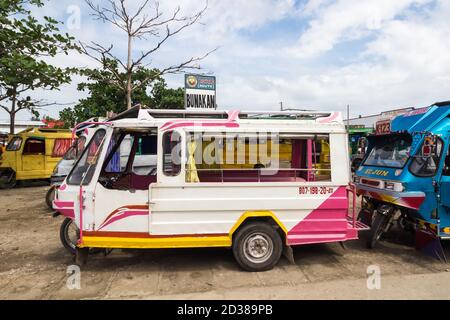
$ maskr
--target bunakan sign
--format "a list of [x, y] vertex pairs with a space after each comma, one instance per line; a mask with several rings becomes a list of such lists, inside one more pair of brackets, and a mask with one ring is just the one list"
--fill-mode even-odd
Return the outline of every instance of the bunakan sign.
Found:
[[216, 78], [213, 76], [205, 76], [201, 75], [185, 74], [185, 109], [216, 109]]

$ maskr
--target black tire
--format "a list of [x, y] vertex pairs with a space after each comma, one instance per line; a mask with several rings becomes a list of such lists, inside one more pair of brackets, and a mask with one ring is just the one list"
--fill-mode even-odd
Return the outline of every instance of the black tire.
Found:
[[52, 203], [52, 202], [55, 198], [56, 192], [56, 185], [52, 185], [47, 192], [45, 198], [46, 203], [49, 209], [53, 210]]
[[380, 239], [389, 220], [389, 217], [383, 214], [381, 214], [377, 212], [374, 213], [374, 218], [373, 218], [370, 231], [368, 233], [367, 243], [366, 243], [368, 248], [373, 249], [376, 245]]
[[[251, 271], [264, 271], [272, 269], [278, 262], [282, 253], [283, 247], [282, 240], [279, 234], [272, 225], [262, 222], [252, 222], [239, 229], [233, 239], [233, 254], [237, 262], [244, 270]], [[250, 251], [253, 243], [253, 253]], [[261, 253], [263, 256], [258, 257]]]
[[87, 264], [89, 253], [89, 248], [79, 248], [77, 247], [75, 251], [75, 264], [81, 268], [82, 267]]
[[371, 220], [370, 222], [370, 213], [366, 211], [368, 210], [362, 209], [361, 209], [358, 214], [358, 216], [357, 220], [363, 223], [368, 226], [370, 226], [372, 222]]
[[14, 188], [17, 184], [16, 175], [17, 174], [13, 171], [10, 176], [8, 180], [4, 183], [0, 183], [0, 189], [9, 189]]
[[[79, 230], [73, 222], [72, 218], [65, 218], [62, 223], [60, 227], [60, 240], [64, 247], [70, 254], [75, 255], [77, 250], [77, 244], [79, 236]], [[106, 250], [99, 248], [88, 248], [89, 254], [97, 254]], [[72, 231], [69, 230], [72, 228]], [[73, 233], [72, 235], [69, 233]]]
[[[74, 256], [76, 252], [76, 248], [78, 237], [76, 237], [76, 234], [70, 234], [72, 230], [72, 232], [76, 233], [78, 229], [71, 218], [65, 218], [62, 223], [60, 227], [60, 238], [61, 242], [66, 250]], [[79, 235], [79, 230], [78, 233]]]

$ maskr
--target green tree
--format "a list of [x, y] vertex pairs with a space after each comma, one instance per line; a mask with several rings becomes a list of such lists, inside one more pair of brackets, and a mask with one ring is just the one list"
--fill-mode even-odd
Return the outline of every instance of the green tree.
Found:
[[[153, 55], [159, 50], [173, 37], [179, 34], [200, 21], [207, 8], [207, 1], [203, 9], [189, 16], [182, 14], [180, 6], [171, 13], [166, 15], [160, 9], [159, 2], [152, 0], [133, 0], [133, 4], [124, 0], [109, 0], [103, 1], [101, 7], [92, 0], [85, 0], [92, 11], [92, 17], [109, 24], [120, 31], [127, 37], [123, 39], [127, 44], [126, 58], [122, 59], [113, 52], [114, 44], [104, 45], [93, 42], [89, 44], [81, 44], [82, 52], [101, 63], [106, 58], [116, 61], [126, 76], [124, 82], [122, 73], [118, 74], [113, 72], [111, 81], [121, 88], [125, 93], [127, 109], [132, 108], [132, 101], [133, 91], [146, 86], [145, 81], [141, 83], [134, 83], [132, 78], [138, 69], [151, 63]], [[200, 69], [199, 62], [215, 51], [215, 49], [199, 57], [189, 57], [182, 62], [159, 69], [159, 76], [183, 72], [187, 70]], [[135, 44], [137, 40], [149, 42], [155, 41], [155, 45], [151, 48], [138, 53], [134, 52]]]
[[22, 110], [29, 110], [33, 115], [38, 115], [38, 109], [44, 104], [42, 100], [37, 100], [30, 97], [29, 92], [36, 89], [55, 90], [62, 84], [70, 82], [70, 74], [76, 70], [56, 67], [43, 60], [61, 53], [67, 54], [70, 49], [77, 49], [73, 42], [73, 38], [67, 34], [61, 34], [58, 27], [59, 22], [50, 17], [45, 17], [42, 23], [32, 16], [31, 8], [43, 6], [43, 0], [0, 0], [0, 107], [8, 113], [10, 118], [10, 133], [14, 132], [16, 113]]
[[[117, 61], [110, 59], [103, 59], [103, 69], [89, 69], [81, 70], [80, 73], [85, 76], [87, 81], [78, 84], [78, 90], [88, 92], [88, 97], [80, 100], [73, 108], [65, 108], [59, 113], [60, 119], [64, 121], [66, 127], [71, 127], [78, 123], [94, 117], [104, 117], [110, 111], [117, 113], [127, 110], [127, 93], [117, 83], [118, 78], [123, 84], [127, 84], [127, 73], [119, 71]], [[132, 92], [131, 99], [133, 104], [140, 104], [155, 108], [183, 108], [184, 104], [184, 92], [182, 88], [174, 89], [167, 88], [166, 82], [159, 75], [159, 70], [155, 69], [146, 69], [140, 66], [132, 73], [132, 84], [135, 88]]]
[[180, 109], [184, 108], [184, 88], [178, 88], [174, 89], [170, 88], [167, 88], [166, 82], [163, 79], [155, 83], [151, 91], [151, 99], [152, 103], [149, 105], [155, 108], [168, 109]]

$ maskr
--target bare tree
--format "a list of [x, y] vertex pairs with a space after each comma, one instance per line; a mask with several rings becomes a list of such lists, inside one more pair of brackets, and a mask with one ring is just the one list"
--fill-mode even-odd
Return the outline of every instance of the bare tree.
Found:
[[[160, 9], [158, 1], [142, 0], [136, 10], [132, 12], [126, 5], [126, 0], [107, 0], [107, 6], [101, 6], [94, 4], [92, 0], [85, 0], [88, 5], [93, 11], [92, 15], [97, 19], [111, 24], [126, 33], [127, 37], [127, 52], [126, 61], [122, 60], [112, 53], [113, 45], [105, 46], [95, 42], [88, 44], [81, 43], [82, 51], [87, 55], [99, 62], [111, 72], [114, 78], [114, 84], [126, 92], [127, 106], [127, 110], [132, 107], [131, 95], [134, 89], [147, 85], [151, 82], [153, 75], [149, 75], [148, 79], [135, 84], [132, 83], [132, 76], [134, 71], [138, 68], [144, 66], [144, 63], [172, 37], [178, 34], [187, 28], [197, 23], [204, 14], [208, 5], [207, 1], [204, 7], [193, 15], [183, 16], [179, 6], [172, 13], [166, 17]], [[169, 66], [159, 70], [157, 76], [161, 76], [165, 74], [182, 72], [191, 69], [200, 69], [198, 62], [203, 59], [217, 49], [214, 49], [199, 57], [191, 57], [183, 62]], [[133, 57], [133, 44], [135, 39], [146, 40], [153, 37], [156, 41], [153, 47]], [[122, 75], [110, 64], [106, 60], [114, 60], [121, 67], [125, 70], [126, 77], [125, 82]]]

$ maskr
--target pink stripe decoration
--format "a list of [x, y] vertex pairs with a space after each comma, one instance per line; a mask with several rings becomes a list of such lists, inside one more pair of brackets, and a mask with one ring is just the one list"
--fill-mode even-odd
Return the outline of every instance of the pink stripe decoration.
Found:
[[59, 208], [64, 207], [72, 207], [73, 209], [74, 205], [74, 202], [72, 201], [68, 201], [54, 200], [54, 202], [53, 202], [55, 206]]
[[207, 127], [228, 127], [226, 128], [235, 127], [239, 127], [239, 124], [236, 122], [238, 118], [239, 111], [228, 111], [228, 119], [222, 121], [215, 119], [208, 119], [188, 121], [184, 119], [182, 119], [166, 122], [160, 129], [165, 131], [170, 130], [181, 127], [190, 127], [194, 126]]
[[124, 208], [124, 211], [120, 211], [102, 224], [99, 228], [98, 230], [100, 230], [116, 221], [127, 218], [131, 216], [135, 216], [148, 215], [150, 211], [146, 210], [127, 210], [127, 208]]
[[333, 122], [337, 117], [338, 119], [339, 113], [337, 112], [333, 112], [331, 115], [325, 118], [318, 119], [318, 122], [321, 123], [329, 123]]
[[357, 238], [357, 230], [353, 228], [349, 224], [347, 219], [348, 211], [348, 200], [346, 187], [339, 187], [336, 191], [317, 208], [313, 210], [308, 216], [296, 225], [288, 232], [287, 239], [289, 245], [293, 245], [319, 243], [339, 241], [343, 241]]
[[69, 218], [73, 219], [75, 218], [74, 207], [74, 202], [72, 201], [68, 201], [54, 200], [53, 203], [53, 208], [65, 216]]

